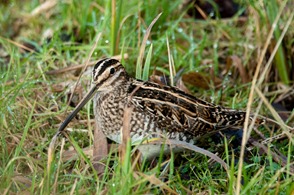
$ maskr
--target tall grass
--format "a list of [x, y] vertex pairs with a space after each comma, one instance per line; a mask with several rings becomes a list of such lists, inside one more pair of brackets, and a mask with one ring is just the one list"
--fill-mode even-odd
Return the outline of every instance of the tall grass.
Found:
[[[282, 82], [286, 84], [289, 84], [290, 81], [289, 78], [288, 70], [292, 67], [287, 67], [286, 58], [283, 50], [283, 46], [281, 45], [279, 46], [274, 58], [275, 66], [277, 69]], [[266, 13], [268, 17], [269, 23], [272, 25], [274, 25], [274, 21], [276, 17], [278, 14], [278, 10], [279, 6], [277, 1], [273, 0], [269, 0], [271, 1], [264, 1], [266, 10]], [[280, 23], [278, 23], [278, 24], [273, 27], [275, 27], [274, 34], [275, 41], [277, 41], [281, 36], [281, 32], [279, 28], [278, 28]], [[286, 5], [288, 1], [284, 1], [286, 2], [281, 2], [285, 5]]]
[[[278, 14], [288, 11], [282, 7], [289, 1], [284, 2], [270, 0], [268, 6], [263, 7], [256, 1], [244, 2], [249, 11], [245, 22], [240, 24], [237, 17], [225, 20], [196, 20], [186, 15], [186, 8], [180, 9], [181, 1], [121, 1], [91, 0], [75, 1], [60, 1], [55, 5], [34, 16], [30, 13], [43, 3], [39, 1], [26, 1], [21, 4], [14, 1], [0, 3], [0, 167], [0, 194], [26, 193], [37, 194], [61, 193], [82, 194], [88, 193], [107, 194], [181, 194], [212, 193], [245, 194], [270, 193], [291, 194], [294, 190], [292, 169], [293, 163], [293, 144], [290, 138], [293, 134], [267, 100], [282, 94], [278, 89], [272, 97], [263, 93], [263, 89], [279, 87], [278, 82], [267, 84], [269, 66], [265, 59], [268, 46], [272, 40], [268, 34], [272, 33], [279, 48], [270, 50], [275, 56], [274, 62], [282, 82], [286, 84], [290, 83], [288, 72], [290, 66], [281, 45], [282, 38], [294, 27], [290, 25], [293, 15], [286, 19]], [[222, 84], [205, 89], [190, 85], [186, 86], [194, 96], [210, 101], [216, 99], [223, 106], [232, 105], [237, 109], [245, 109], [246, 102], [251, 111], [255, 111], [259, 101], [265, 102], [260, 108], [262, 116], [272, 114], [288, 137], [278, 142], [273, 142], [267, 146], [269, 153], [261, 155], [257, 150], [247, 151], [243, 141], [242, 152], [247, 159], [240, 157], [238, 148], [234, 148], [231, 139], [225, 139], [224, 145], [213, 143], [211, 135], [203, 140], [209, 144], [208, 149], [218, 154], [229, 165], [227, 173], [219, 163], [211, 163], [207, 157], [199, 154], [191, 153], [170, 154], [168, 158], [162, 154], [153, 162], [144, 161], [140, 163], [132, 148], [127, 144], [123, 159], [115, 148], [101, 161], [106, 167], [104, 174], [98, 176], [93, 166], [89, 152], [93, 144], [92, 127], [93, 110], [91, 105], [81, 111], [68, 127], [75, 129], [67, 137], [59, 138], [52, 166], [47, 171], [47, 154], [50, 140], [65, 117], [73, 108], [72, 103], [67, 108], [71, 87], [75, 83], [82, 71], [78, 69], [57, 74], [47, 74], [48, 71], [85, 63], [87, 60], [94, 62], [101, 58], [110, 57], [117, 54], [128, 54], [121, 61], [131, 76], [147, 81], [150, 74], [163, 75], [172, 75], [182, 69], [183, 73], [194, 72], [212, 77], [219, 77]], [[240, 59], [251, 80], [256, 70], [256, 76], [252, 83], [243, 83], [237, 70], [224, 61], [233, 55]], [[81, 91], [74, 99], [85, 92], [90, 84], [89, 68], [81, 78]], [[274, 144], [286, 158], [286, 166], [276, 161], [271, 153]], [[93, 41], [100, 33], [101, 38], [88, 59], [93, 47]], [[265, 127], [259, 130], [267, 136], [275, 135], [275, 131], [269, 133]], [[277, 24], [269, 33], [269, 25], [265, 25], [267, 16], [270, 24]], [[45, 37], [46, 32], [53, 32], [53, 38]], [[68, 153], [72, 154], [70, 159], [64, 156]], [[270, 55], [269, 62], [274, 57]], [[85, 128], [89, 133], [83, 133]]]

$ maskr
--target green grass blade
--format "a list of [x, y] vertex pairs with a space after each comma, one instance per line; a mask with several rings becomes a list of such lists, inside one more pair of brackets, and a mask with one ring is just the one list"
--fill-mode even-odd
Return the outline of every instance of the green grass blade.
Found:
[[[289, 84], [290, 80], [289, 79], [288, 68], [286, 62], [285, 53], [284, 53], [282, 45], [280, 45], [275, 55], [274, 62], [275, 60], [275, 65], [278, 71], [279, 76], [283, 83], [285, 84]], [[266, 6], [265, 7], [267, 12], [268, 18], [272, 25], [278, 13], [278, 4], [276, 0], [269, 0], [271, 1], [266, 0], [265, 3]], [[274, 31], [274, 37], [276, 41], [280, 38], [281, 34], [281, 32], [278, 25], [277, 25]]]
[[152, 54], [153, 49], [153, 45], [152, 43], [148, 51], [144, 66], [143, 71], [143, 73], [142, 80], [147, 81], [149, 77], [150, 66]]

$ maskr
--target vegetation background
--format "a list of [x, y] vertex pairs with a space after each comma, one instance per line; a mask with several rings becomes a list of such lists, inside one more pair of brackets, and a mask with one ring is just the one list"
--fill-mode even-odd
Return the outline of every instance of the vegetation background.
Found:
[[[294, 194], [293, 148], [294, 98], [293, 80], [294, 74], [294, 49], [293, 1], [273, 0], [241, 1], [232, 8], [235, 13], [225, 19], [222, 11], [227, 1], [218, 4], [212, 1], [207, 1], [211, 6], [206, 7], [201, 3], [195, 4], [191, 1], [171, 1], [149, 0], [145, 1], [87, 0], [82, 1], [72, 0], [23, 0], [1, 0], [0, 5], [0, 173], [0, 194], [62, 194], [86, 194], [90, 193], [107, 194], [200, 194], [226, 193], [231, 194]], [[207, 149], [218, 154], [230, 166], [227, 173], [221, 165], [197, 153], [184, 153], [178, 156], [163, 157], [151, 162], [142, 162], [132, 161], [129, 152], [123, 164], [116, 152], [105, 157], [106, 171], [99, 179], [91, 164], [90, 153], [93, 142], [93, 114], [92, 107], [89, 103], [70, 125], [67, 139], [60, 138], [51, 169], [47, 169], [48, 149], [50, 141], [60, 124], [83, 96], [89, 87], [91, 67], [99, 59], [114, 56], [120, 59], [130, 74], [146, 81], [150, 75], [153, 80], [163, 80], [162, 75], [171, 76], [170, 84], [174, 84], [200, 98], [223, 106], [241, 110], [247, 110], [272, 119], [279, 125], [267, 124], [251, 133], [252, 127], [245, 127], [244, 134], [250, 137], [248, 146], [241, 146], [242, 135], [210, 137], [203, 139], [208, 144]], [[161, 12], [162, 13], [149, 33], [147, 28]], [[75, 89], [79, 75], [83, 75], [80, 82]], [[86, 70], [85, 64], [90, 65]]]

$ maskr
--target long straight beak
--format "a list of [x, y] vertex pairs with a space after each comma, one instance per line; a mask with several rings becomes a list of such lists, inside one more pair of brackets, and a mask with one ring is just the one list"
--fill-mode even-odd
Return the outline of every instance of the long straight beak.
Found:
[[96, 85], [94, 86], [93, 86], [90, 90], [80, 102], [72, 112], [64, 121], [59, 128], [57, 134], [61, 134], [62, 132], [66, 127], [69, 123], [77, 114], [88, 101], [91, 100], [91, 99], [95, 93], [98, 88], [98, 86]]

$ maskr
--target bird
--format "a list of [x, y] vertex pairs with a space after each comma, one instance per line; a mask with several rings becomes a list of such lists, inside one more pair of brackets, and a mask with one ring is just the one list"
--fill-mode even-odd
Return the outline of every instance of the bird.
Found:
[[93, 68], [92, 77], [92, 87], [70, 115], [64, 121], [59, 128], [58, 132], [62, 132], [68, 124], [77, 114], [87, 102], [93, 99], [93, 106], [95, 121], [98, 127], [105, 135], [109, 139], [117, 143], [122, 143], [122, 131], [124, 120], [124, 110], [128, 107], [132, 107], [129, 123], [130, 138], [132, 143], [142, 142], [143, 140], [157, 138], [164, 136], [169, 139], [195, 144], [200, 137], [226, 129], [240, 129], [244, 124], [246, 112], [227, 108], [205, 101], [187, 93], [173, 86], [162, 85], [149, 81], [144, 81], [131, 77], [126, 71], [124, 67], [118, 60], [110, 58], [106, 58], [97, 62]]

